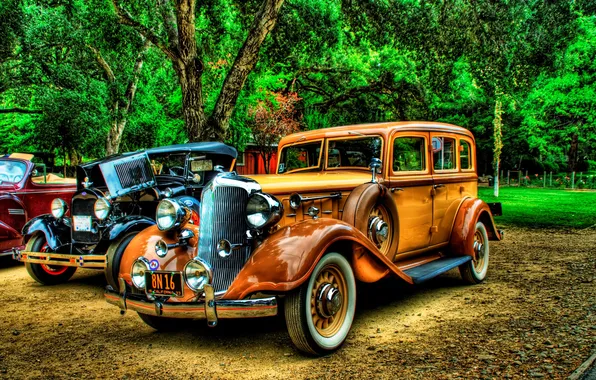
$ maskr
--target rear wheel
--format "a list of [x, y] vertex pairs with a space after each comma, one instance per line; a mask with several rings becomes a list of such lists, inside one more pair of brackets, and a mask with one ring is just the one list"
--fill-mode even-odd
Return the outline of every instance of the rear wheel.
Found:
[[[27, 271], [32, 278], [41, 284], [46, 285], [54, 285], [63, 283], [69, 280], [75, 272], [77, 268], [73, 267], [54, 265], [32, 263], [26, 262], [25, 265]], [[51, 250], [47, 244], [45, 236], [43, 233], [35, 233], [29, 240], [24, 251], [37, 252], [47, 252]]]
[[125, 250], [130, 242], [138, 233], [138, 231], [130, 233], [119, 239], [111, 243], [107, 251], [106, 256], [107, 264], [105, 272], [106, 281], [115, 291], [119, 290], [118, 280], [120, 264]]
[[476, 224], [474, 236], [472, 244], [473, 243], [474, 259], [464, 264], [459, 267], [460, 273], [465, 282], [471, 284], [477, 284], [481, 282], [485, 279], [487, 273], [489, 262], [489, 251], [488, 236], [486, 228], [482, 222], [477, 222]]
[[289, 334], [294, 344], [302, 351], [317, 355], [322, 355], [332, 352], [342, 345], [350, 331], [355, 312], [356, 298], [355, 278], [348, 262], [340, 253], [327, 253], [316, 266], [308, 281], [295, 291], [286, 297], [285, 304], [285, 318]]

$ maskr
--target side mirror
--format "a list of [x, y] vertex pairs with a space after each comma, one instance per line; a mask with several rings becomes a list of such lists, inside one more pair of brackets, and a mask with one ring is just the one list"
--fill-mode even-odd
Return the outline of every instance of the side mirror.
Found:
[[376, 174], [380, 173], [380, 169], [382, 166], [382, 161], [378, 158], [372, 158], [371, 162], [369, 165], [370, 170], [371, 168], [372, 177], [371, 182], [373, 183], [377, 183]]
[[37, 169], [33, 169], [32, 172], [32, 176], [38, 176], [39, 174], [38, 170]]

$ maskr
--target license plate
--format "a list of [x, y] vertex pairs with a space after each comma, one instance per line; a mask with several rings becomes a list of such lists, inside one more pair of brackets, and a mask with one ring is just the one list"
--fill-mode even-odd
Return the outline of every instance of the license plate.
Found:
[[174, 297], [180, 297], [183, 295], [182, 276], [181, 272], [146, 272], [145, 275], [146, 290], [148, 294], [157, 295], [162, 295]]
[[74, 230], [77, 231], [84, 231], [88, 232], [91, 231], [91, 216], [73, 216]]

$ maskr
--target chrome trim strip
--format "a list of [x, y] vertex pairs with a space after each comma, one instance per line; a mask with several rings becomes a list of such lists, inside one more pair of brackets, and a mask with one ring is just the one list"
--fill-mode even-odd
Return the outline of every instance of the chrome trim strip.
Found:
[[8, 209], [8, 214], [11, 215], [24, 215], [25, 213], [26, 212], [22, 209]]
[[104, 295], [107, 302], [120, 308], [122, 312], [129, 310], [138, 312], [144, 314], [167, 317], [197, 319], [206, 319], [211, 326], [213, 319], [251, 318], [276, 316], [278, 309], [276, 297], [271, 297], [258, 299], [238, 300], [217, 300], [213, 299], [207, 302], [202, 301], [196, 302], [175, 303], [157, 302], [150, 301], [137, 294], [130, 294], [121, 290], [127, 287], [123, 279], [119, 279], [121, 289], [119, 293], [111, 289], [111, 287], [107, 287]]
[[25, 262], [50, 265], [55, 265], [73, 267], [86, 268], [105, 269], [107, 264], [105, 255], [75, 255], [55, 253], [21, 251], [17, 249], [13, 249], [13, 259], [21, 262]]

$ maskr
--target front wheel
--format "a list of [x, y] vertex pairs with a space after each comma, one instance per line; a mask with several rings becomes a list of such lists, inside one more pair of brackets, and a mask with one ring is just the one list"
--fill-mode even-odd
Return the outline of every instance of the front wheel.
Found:
[[289, 334], [294, 344], [302, 351], [316, 355], [324, 355], [333, 351], [342, 345], [350, 331], [355, 312], [356, 298], [356, 290], [355, 279], [349, 263], [343, 256], [334, 252], [324, 255], [315, 268], [308, 281], [295, 291], [286, 297], [285, 304], [285, 318]]
[[[25, 266], [29, 274], [34, 280], [43, 285], [54, 285], [63, 283], [69, 280], [75, 272], [77, 268], [73, 267], [54, 265], [32, 263], [26, 262]], [[45, 252], [49, 250], [45, 236], [41, 233], [37, 233], [31, 237], [27, 243], [25, 251], [36, 252]]]
[[459, 267], [460, 273], [464, 281], [469, 284], [477, 284], [483, 281], [486, 277], [489, 263], [489, 249], [488, 236], [486, 228], [482, 222], [477, 222], [476, 224], [473, 241], [473, 247], [474, 255], [473, 260], [467, 262]]

